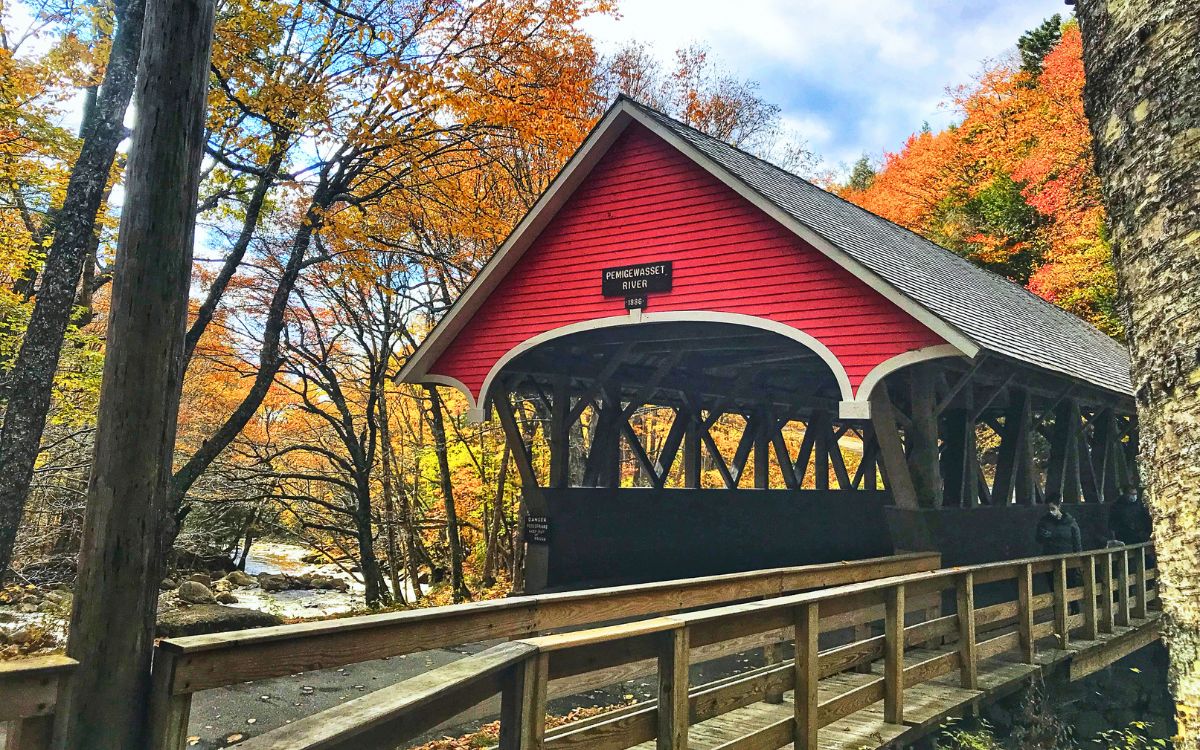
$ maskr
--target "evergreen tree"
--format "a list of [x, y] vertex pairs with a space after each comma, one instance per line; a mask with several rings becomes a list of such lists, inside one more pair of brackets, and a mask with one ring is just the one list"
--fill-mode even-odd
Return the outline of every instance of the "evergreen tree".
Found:
[[868, 157], [864, 154], [854, 165], [851, 172], [847, 186], [851, 189], [859, 191], [868, 189], [873, 182], [875, 177], [875, 169], [871, 164]]
[[1046, 55], [1057, 46], [1061, 38], [1062, 20], [1060, 14], [1055, 14], [1036, 27], [1026, 32], [1019, 38], [1017, 45], [1021, 59], [1021, 69], [1035, 77], [1041, 74], [1043, 62]]

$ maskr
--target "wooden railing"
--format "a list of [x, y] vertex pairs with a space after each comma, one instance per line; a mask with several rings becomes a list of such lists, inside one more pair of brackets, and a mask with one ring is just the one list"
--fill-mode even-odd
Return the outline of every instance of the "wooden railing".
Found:
[[[760, 701], [778, 702], [785, 691], [794, 690], [794, 715], [759, 728], [729, 744], [741, 748], [775, 748], [794, 742], [797, 750], [816, 750], [820, 728], [882, 700], [886, 722], [897, 725], [904, 721], [905, 689], [957, 671], [962, 687], [976, 689], [981, 662], [1014, 651], [1020, 661], [1035, 664], [1035, 642], [1054, 635], [1061, 649], [1076, 635], [1089, 641], [1146, 615], [1154, 574], [1146, 566], [1148, 544], [908, 574], [836, 587], [506, 643], [244, 742], [245, 750], [391, 749], [496, 694], [501, 695], [500, 750], [612, 750], [654, 740], [660, 750], [686, 749], [690, 725]], [[598, 671], [619, 669], [649, 660], [657, 663], [658, 698], [545, 732], [546, 706], [551, 684]], [[794, 659], [689, 689], [688, 665], [709, 658], [715, 645], [748, 643], [794, 643]], [[823, 702], [818, 699], [817, 682], [833, 675], [867, 666], [882, 659], [883, 673]], [[912, 601], [955, 591], [957, 613], [907, 624]], [[1016, 597], [980, 608], [975, 605], [977, 586], [1015, 580]], [[820, 651], [819, 634], [882, 621], [882, 635], [857, 629], [852, 642]], [[905, 649], [930, 642], [955, 644], [953, 649], [906, 665]], [[1035, 595], [1035, 576], [1049, 574], [1054, 585], [1049, 592]], [[1080, 570], [1081, 585], [1068, 587], [1072, 569]], [[1078, 615], [1070, 612], [1075, 601], [1081, 602]]]
[[60, 686], [77, 664], [76, 660], [61, 656], [48, 656], [0, 661], [0, 722], [6, 723], [5, 750], [47, 750], [50, 746], [53, 718], [58, 700]]
[[[204, 690], [467, 643], [534, 636], [552, 630], [624, 620], [727, 603], [781, 596], [800, 591], [937, 569], [941, 560], [937, 553], [917, 553], [880, 558], [523, 597], [377, 615], [372, 615], [159, 641], [154, 656], [153, 730], [154, 748], [174, 750], [185, 747], [193, 693]], [[656, 669], [654, 661], [636, 661], [609, 671], [599, 670], [558, 686], [569, 694]], [[458, 680], [461, 676], [451, 665], [421, 678], [431, 680], [413, 686], [421, 694], [442, 678]], [[495, 653], [467, 662], [485, 671], [493, 669]], [[927, 596], [923, 604], [930, 608], [937, 603]], [[396, 705], [410, 706], [407, 696]], [[763, 644], [746, 642], [742, 649]], [[485, 687], [490, 683], [484, 678], [477, 685]]]

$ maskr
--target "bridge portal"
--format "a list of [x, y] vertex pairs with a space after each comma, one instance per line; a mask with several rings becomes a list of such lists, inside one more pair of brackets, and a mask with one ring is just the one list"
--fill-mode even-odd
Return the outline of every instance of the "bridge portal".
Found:
[[1033, 525], [1048, 500], [1070, 502], [1089, 546], [1101, 546], [1107, 534], [1105, 504], [1136, 485], [1137, 430], [1124, 347], [1083, 321], [959, 256], [790, 174], [628, 99], [619, 99], [531, 211], [405, 365], [399, 380], [456, 387], [467, 397], [472, 419], [494, 414], [502, 424], [522, 482], [527, 591], [652, 580], [864, 557], [894, 551], [937, 550], [949, 565], [1034, 555]]

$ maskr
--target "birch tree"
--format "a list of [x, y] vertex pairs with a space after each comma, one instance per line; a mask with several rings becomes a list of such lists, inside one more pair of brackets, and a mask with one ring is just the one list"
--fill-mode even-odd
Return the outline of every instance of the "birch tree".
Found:
[[1141, 464], [1152, 516], [1171, 664], [1171, 687], [1176, 701], [1180, 747], [1200, 748], [1200, 51], [1200, 6], [1189, 0], [1083, 0], [1077, 9], [1083, 35], [1086, 76], [1085, 101], [1108, 212], [1122, 310], [1132, 356], [1132, 372], [1139, 413]]

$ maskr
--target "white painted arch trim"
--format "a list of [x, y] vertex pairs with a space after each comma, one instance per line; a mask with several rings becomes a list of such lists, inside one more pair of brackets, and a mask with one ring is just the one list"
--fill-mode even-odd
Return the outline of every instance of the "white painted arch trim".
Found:
[[886, 360], [873, 368], [867, 375], [860, 384], [854, 400], [858, 402], [869, 403], [871, 395], [875, 387], [886, 376], [905, 367], [924, 361], [949, 357], [962, 357], [966, 356], [958, 347], [948, 344], [941, 344], [901, 353]]
[[478, 401], [468, 387], [461, 381], [451, 376], [431, 374], [427, 374], [422, 377], [420, 382], [424, 384], [440, 385], [454, 388], [464, 395], [468, 402], [467, 419], [473, 423], [477, 423], [483, 421], [483, 413]]
[[[670, 312], [643, 312], [638, 319], [626, 314], [583, 321], [549, 330], [525, 340], [508, 351], [493, 365], [483, 383], [478, 398], [473, 403], [480, 406], [487, 403], [487, 396], [495, 379], [507, 364], [523, 353], [543, 343], [576, 333], [614, 327], [643, 325], [649, 323], [688, 322], [707, 322], [732, 324], [772, 332], [796, 341], [819, 356], [830, 369], [838, 385], [843, 400], [850, 400], [853, 392], [848, 375], [839, 360], [826, 346], [813, 336], [790, 325], [759, 317], [741, 314], [705, 311], [674, 311]], [[423, 379], [444, 378], [447, 382], [454, 379], [427, 375]], [[465, 388], [460, 382], [454, 381], [461, 390]]]

